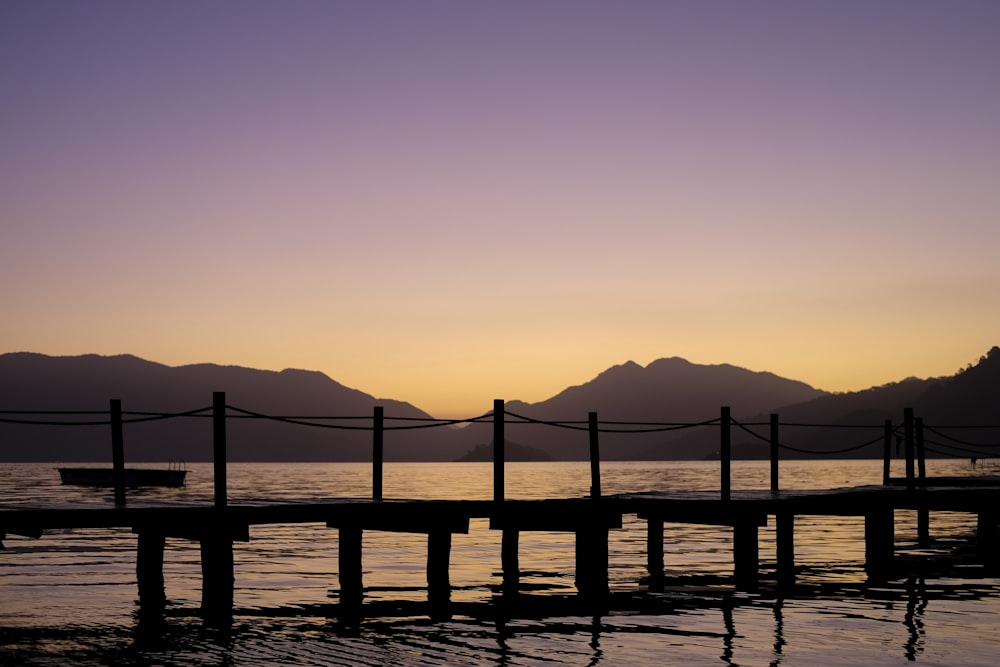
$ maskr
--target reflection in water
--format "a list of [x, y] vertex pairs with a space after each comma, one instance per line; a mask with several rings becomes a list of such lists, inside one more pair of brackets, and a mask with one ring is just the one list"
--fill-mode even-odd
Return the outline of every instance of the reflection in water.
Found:
[[908, 660], [914, 661], [919, 653], [923, 653], [923, 640], [925, 632], [923, 618], [927, 605], [925, 583], [922, 578], [910, 578], [905, 585], [908, 592], [906, 613], [903, 621], [909, 632], [908, 640], [905, 645], [905, 655]]
[[734, 664], [732, 659], [734, 654], [734, 641], [736, 634], [733, 618], [733, 606], [730, 598], [727, 596], [723, 598], [722, 608], [723, 622], [725, 627], [724, 644], [724, 650], [721, 658], [727, 664]]
[[773, 606], [773, 613], [775, 625], [774, 636], [773, 653], [774, 657], [770, 664], [771, 667], [775, 667], [781, 663], [783, 657], [782, 654], [785, 643], [784, 633], [783, 604], [783, 600], [779, 598], [775, 602]]

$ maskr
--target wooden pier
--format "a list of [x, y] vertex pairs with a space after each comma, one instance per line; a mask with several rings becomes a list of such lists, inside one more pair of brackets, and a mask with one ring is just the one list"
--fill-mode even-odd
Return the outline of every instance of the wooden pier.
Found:
[[[596, 414], [590, 415], [591, 493], [589, 497], [511, 501], [503, 496], [503, 447], [496, 447], [493, 500], [387, 500], [382, 497], [379, 448], [372, 449], [376, 466], [372, 498], [304, 501], [230, 502], [226, 493], [225, 400], [217, 393], [214, 402], [215, 499], [211, 506], [128, 506], [123, 489], [116, 489], [116, 506], [103, 508], [0, 506], [0, 540], [9, 535], [38, 537], [46, 531], [79, 528], [127, 528], [136, 534], [136, 573], [141, 614], [151, 616], [162, 615], [166, 601], [163, 567], [166, 537], [199, 541], [201, 551], [202, 613], [207, 623], [226, 624], [232, 620], [234, 592], [234, 542], [251, 540], [251, 527], [260, 525], [318, 523], [338, 531], [339, 616], [349, 622], [364, 617], [363, 536], [366, 531], [402, 532], [427, 535], [427, 596], [431, 617], [446, 618], [450, 615], [451, 589], [450, 576], [452, 535], [469, 532], [471, 519], [488, 519], [490, 530], [501, 531], [502, 598], [515, 599], [520, 594], [519, 539], [522, 532], [547, 531], [573, 534], [576, 546], [575, 583], [582, 603], [599, 607], [609, 598], [609, 533], [623, 526], [623, 517], [634, 516], [647, 523], [647, 589], [656, 591], [664, 582], [664, 552], [669, 524], [719, 525], [732, 527], [733, 588], [756, 591], [761, 581], [759, 529], [774, 520], [776, 540], [774, 587], [791, 591], [795, 584], [795, 519], [815, 514], [864, 517], [865, 565], [868, 579], [876, 583], [892, 576], [895, 565], [895, 511], [917, 510], [921, 535], [928, 530], [932, 511], [966, 512], [977, 516], [977, 542], [981, 563], [1000, 570], [1000, 477], [928, 479], [908, 463], [906, 480], [889, 479], [887, 470], [883, 484], [842, 489], [779, 491], [775, 463], [770, 490], [744, 491], [729, 489], [728, 460], [722, 459], [720, 490], [602, 495]], [[504, 406], [499, 400], [494, 407], [494, 433], [498, 443], [503, 443]], [[120, 424], [113, 426], [115, 467], [121, 469]], [[723, 444], [728, 441], [728, 409], [723, 409]]]

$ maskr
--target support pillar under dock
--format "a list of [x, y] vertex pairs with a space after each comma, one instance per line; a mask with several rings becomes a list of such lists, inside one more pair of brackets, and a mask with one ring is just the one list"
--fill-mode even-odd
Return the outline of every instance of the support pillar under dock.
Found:
[[202, 601], [201, 608], [203, 619], [211, 625], [227, 625], [231, 623], [234, 597], [234, 565], [233, 540], [228, 534], [204, 536], [200, 541], [202, 578]]
[[439, 620], [450, 618], [449, 608], [451, 596], [450, 573], [450, 555], [452, 540], [452, 533], [446, 530], [428, 532], [427, 580], [428, 586], [428, 600], [431, 611], [430, 615], [432, 619]]
[[509, 596], [516, 595], [519, 589], [519, 579], [520, 575], [519, 562], [519, 530], [515, 528], [506, 528], [502, 530], [501, 553], [502, 585], [502, 593]]
[[865, 516], [865, 547], [866, 571], [870, 580], [879, 581], [886, 579], [890, 574], [894, 560], [895, 536], [894, 513], [891, 508], [880, 508], [868, 512]]
[[609, 591], [609, 575], [608, 571], [609, 557], [608, 541], [609, 537], [609, 529], [600, 527], [580, 529], [576, 533], [575, 554], [576, 572], [575, 581], [578, 592], [585, 598], [596, 600], [605, 598]]
[[780, 513], [775, 516], [776, 526], [776, 573], [778, 588], [786, 590], [795, 586], [795, 560], [794, 535], [795, 515], [790, 513]]
[[344, 526], [339, 528], [338, 553], [339, 579], [340, 588], [339, 599], [342, 612], [342, 618], [352, 618], [359, 617], [363, 598], [362, 553], [362, 529], [356, 526]]
[[165, 537], [162, 532], [149, 530], [139, 530], [137, 534], [137, 550], [136, 571], [140, 609], [140, 613], [145, 616], [157, 616], [162, 614], [166, 601], [163, 569], [165, 545]]
[[664, 530], [663, 521], [650, 519], [647, 523], [647, 571], [649, 575], [649, 589], [655, 591], [662, 591], [664, 580]]
[[744, 518], [734, 523], [733, 529], [734, 581], [737, 590], [746, 591], [756, 591], [758, 586], [759, 558], [758, 525], [756, 520]]
[[980, 511], [977, 516], [977, 526], [976, 541], [978, 547], [987, 560], [988, 565], [992, 567], [1000, 567], [1000, 512], [994, 511]]

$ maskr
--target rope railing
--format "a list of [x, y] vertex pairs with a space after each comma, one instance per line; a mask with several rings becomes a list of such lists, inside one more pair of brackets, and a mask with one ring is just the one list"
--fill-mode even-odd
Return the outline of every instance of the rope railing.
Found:
[[[984, 443], [972, 442], [947, 435], [940, 430], [942, 428], [954, 428], [952, 427], [941, 427], [935, 428], [925, 425], [924, 429], [940, 437], [962, 445], [977, 447], [994, 448], [1000, 448], [1000, 443]], [[995, 429], [1000, 427], [965, 427], [968, 428], [972, 428]]]
[[[266, 420], [300, 427], [372, 432], [373, 500], [382, 500], [382, 473], [385, 432], [436, 428], [469, 424], [493, 423], [494, 500], [504, 500], [504, 425], [526, 424], [589, 432], [592, 483], [591, 497], [601, 498], [599, 434], [629, 435], [667, 433], [702, 427], [716, 427], [719, 431], [720, 488], [722, 500], [730, 500], [732, 448], [731, 428], [735, 427], [752, 438], [770, 445], [771, 473], [771, 492], [778, 493], [779, 451], [817, 457], [850, 454], [882, 443], [883, 461], [883, 484], [890, 484], [891, 445], [895, 438], [897, 457], [901, 444], [905, 443], [907, 489], [914, 489], [914, 478], [925, 479], [925, 453], [946, 457], [988, 458], [996, 454], [987, 450], [1000, 446], [992, 443], [979, 443], [945, 434], [943, 430], [950, 427], [929, 427], [909, 409], [905, 409], [903, 424], [894, 424], [888, 419], [878, 426], [867, 424], [783, 422], [773, 413], [768, 422], [742, 422], [731, 417], [731, 407], [721, 406], [720, 416], [693, 422], [670, 422], [611, 420], [599, 422], [597, 412], [589, 412], [587, 421], [541, 419], [505, 410], [503, 400], [494, 400], [494, 410], [474, 417], [457, 419], [405, 416], [386, 416], [382, 407], [375, 405], [371, 415], [340, 416], [297, 414], [268, 414], [225, 403], [225, 392], [214, 392], [212, 406], [178, 412], [122, 411], [120, 399], [111, 399], [109, 411], [87, 410], [0, 410], [0, 424], [59, 426], [111, 426], [116, 485], [116, 505], [124, 505], [124, 458], [121, 433], [123, 425], [180, 418], [211, 418], [212, 424], [216, 506], [226, 505], [226, 422], [232, 420]], [[781, 441], [780, 427], [834, 429], [879, 429], [879, 435], [859, 443], [838, 447], [796, 447]], [[769, 438], [753, 429], [769, 426]], [[940, 440], [925, 439], [925, 432], [937, 436]], [[1000, 427], [970, 426], [981, 430]]]
[[[884, 434], [880, 433], [877, 437], [859, 444], [837, 449], [805, 449], [779, 443], [777, 445], [780, 449], [805, 454], [818, 454], [823, 455], [848, 453], [853, 451], [857, 451], [881, 442], [884, 440]], [[732, 418], [731, 423], [750, 435], [764, 442], [771, 443], [770, 438], [762, 436], [748, 428], [749, 424], [744, 424]], [[789, 425], [778, 422], [779, 427]], [[866, 428], [874, 428], [871, 425]]]

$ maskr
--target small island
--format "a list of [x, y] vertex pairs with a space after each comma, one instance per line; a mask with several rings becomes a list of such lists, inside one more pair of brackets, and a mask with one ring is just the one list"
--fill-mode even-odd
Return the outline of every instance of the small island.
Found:
[[[527, 462], [550, 461], [556, 460], [546, 452], [540, 449], [508, 441], [504, 442], [504, 460], [510, 462]], [[455, 462], [489, 462], [493, 460], [493, 442], [479, 444], [465, 454], [455, 459]]]

